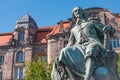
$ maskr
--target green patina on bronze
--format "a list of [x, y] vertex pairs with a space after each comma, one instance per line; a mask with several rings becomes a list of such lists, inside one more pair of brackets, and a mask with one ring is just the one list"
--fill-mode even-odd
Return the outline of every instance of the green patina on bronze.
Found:
[[[109, 68], [110, 68], [109, 65], [112, 65], [113, 65], [112, 63], [110, 64], [108, 62], [108, 60], [111, 60], [113, 56], [117, 55], [116, 54], [115, 52], [110, 49], [109, 40], [114, 34], [115, 33], [115, 29], [113, 27], [104, 25], [105, 24], [100, 23], [100, 21], [99, 20], [95, 18], [87, 19], [85, 16], [84, 10], [83, 9], [79, 7], [75, 7], [72, 12], [72, 18], [75, 23], [74, 26], [71, 30], [70, 39], [69, 37], [68, 45], [64, 48], [61, 51], [59, 58], [57, 58], [53, 66], [52, 76], [52, 80], [65, 80], [69, 79], [76, 80], [91, 80], [92, 76], [94, 80], [113, 80], [114, 77], [114, 80], [118, 80], [118, 75], [116, 69], [115, 69], [113, 73], [111, 69], [112, 74], [115, 74], [111, 76]], [[115, 64], [117, 60], [115, 57], [114, 63]], [[115, 66], [114, 66], [113, 69], [117, 67]], [[115, 55], [113, 55], [114, 53]]]

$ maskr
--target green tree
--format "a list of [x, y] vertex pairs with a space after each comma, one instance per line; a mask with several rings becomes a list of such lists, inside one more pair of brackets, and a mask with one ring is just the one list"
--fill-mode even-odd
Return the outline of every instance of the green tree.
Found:
[[120, 53], [117, 55], [119, 56], [118, 65], [118, 72], [120, 76]]
[[51, 63], [50, 65], [45, 62], [36, 61], [38, 62], [32, 61], [31, 63], [27, 63], [26, 66], [27, 70], [25, 72], [25, 80], [51, 80], [51, 74], [52, 67]]

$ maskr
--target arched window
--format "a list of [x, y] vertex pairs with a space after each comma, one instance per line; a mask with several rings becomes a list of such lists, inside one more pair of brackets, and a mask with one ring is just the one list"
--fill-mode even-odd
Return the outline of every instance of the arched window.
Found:
[[24, 41], [24, 32], [22, 31], [18, 33], [18, 42], [20, 42]]
[[21, 51], [17, 53], [16, 58], [16, 62], [23, 62], [24, 60], [24, 55], [22, 51]]

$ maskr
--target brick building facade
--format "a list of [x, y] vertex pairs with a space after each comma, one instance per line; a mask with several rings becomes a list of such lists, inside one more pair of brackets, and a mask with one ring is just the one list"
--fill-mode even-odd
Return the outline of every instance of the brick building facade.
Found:
[[[23, 79], [24, 75], [25, 77], [24, 71], [25, 73], [25, 62], [30, 62], [34, 59], [35, 59], [39, 58], [42, 62], [43, 61], [47, 60], [48, 63], [51, 63], [58, 55], [59, 57], [60, 50], [64, 47], [65, 47], [68, 42], [69, 34], [70, 36], [70, 31], [74, 24], [70, 18], [66, 21], [59, 21], [55, 26], [51, 26], [43, 27], [42, 28], [38, 27], [36, 23], [32, 17], [28, 14], [24, 15], [24, 16], [17, 20], [15, 28], [13, 31], [14, 32], [2, 33], [0, 35], [0, 80], [6, 80], [19, 79]], [[120, 37], [120, 18], [119, 14], [112, 13], [108, 10], [103, 8], [93, 7], [95, 8], [91, 8], [85, 9], [86, 16], [87, 16], [91, 19], [93, 18], [98, 19], [104, 24], [113, 26], [116, 30], [116, 33], [114, 37], [112, 38], [111, 39], [111, 45], [113, 49], [117, 52], [120, 52], [120, 45], [119, 41]]]

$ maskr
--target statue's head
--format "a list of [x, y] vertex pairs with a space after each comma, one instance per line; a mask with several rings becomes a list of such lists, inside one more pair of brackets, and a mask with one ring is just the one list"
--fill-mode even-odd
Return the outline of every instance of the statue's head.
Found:
[[83, 9], [80, 7], [75, 7], [72, 12], [72, 18], [75, 22], [77, 18], [81, 18], [81, 19], [85, 18], [85, 14]]

